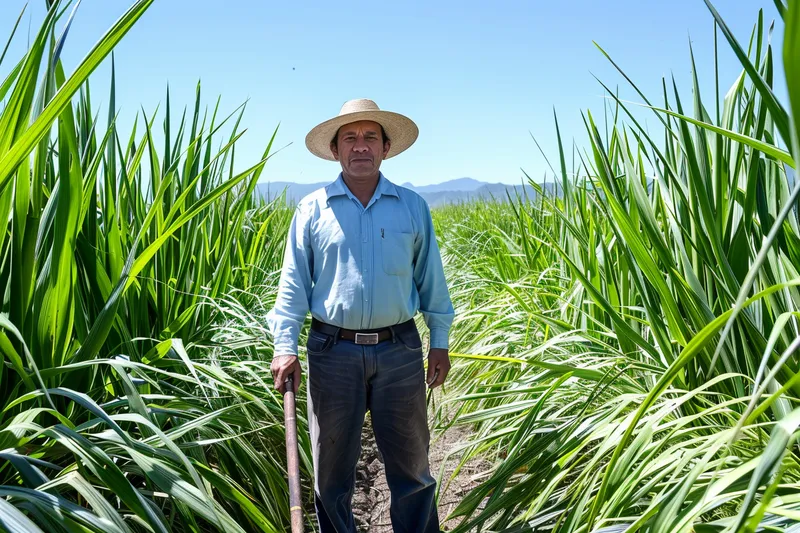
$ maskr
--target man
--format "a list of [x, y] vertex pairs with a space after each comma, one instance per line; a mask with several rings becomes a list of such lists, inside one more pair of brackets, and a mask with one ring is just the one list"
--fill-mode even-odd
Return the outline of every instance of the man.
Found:
[[[435, 388], [443, 383], [449, 371], [448, 336], [454, 315], [428, 205], [418, 194], [390, 182], [380, 171], [381, 162], [408, 149], [418, 137], [418, 127], [406, 116], [381, 110], [369, 99], [346, 101], [337, 116], [318, 125], [306, 136], [306, 145], [314, 155], [341, 164], [341, 173], [333, 183], [305, 197], [297, 206], [289, 231], [276, 304], [267, 317], [274, 341], [274, 357], [271, 365], [276, 387], [282, 392], [287, 377], [292, 376], [296, 393], [302, 376], [297, 351], [299, 330], [310, 310], [313, 319], [306, 344], [309, 376], [308, 414], [313, 450], [316, 511], [322, 533], [356, 532], [351, 506], [357, 462], [361, 451], [361, 433], [366, 411], [371, 411], [374, 434], [384, 462], [391, 498], [390, 513], [394, 532], [410, 533], [439, 532], [435, 497], [436, 482], [430, 473], [428, 460], [429, 434], [425, 401], [425, 384]], [[430, 331], [427, 378], [423, 369], [422, 344], [412, 316], [420, 310]]]

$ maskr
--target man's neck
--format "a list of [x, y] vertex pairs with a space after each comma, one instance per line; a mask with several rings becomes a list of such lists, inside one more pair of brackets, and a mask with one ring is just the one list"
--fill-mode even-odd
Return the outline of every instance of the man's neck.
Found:
[[380, 176], [379, 173], [373, 176], [366, 178], [354, 178], [343, 172], [342, 175], [345, 183], [348, 188], [359, 201], [360, 201], [365, 208], [373, 196], [378, 184]]

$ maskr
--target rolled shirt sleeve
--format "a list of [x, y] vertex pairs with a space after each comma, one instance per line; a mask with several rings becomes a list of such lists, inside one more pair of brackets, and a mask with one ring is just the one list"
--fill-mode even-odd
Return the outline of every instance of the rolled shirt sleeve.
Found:
[[276, 303], [267, 316], [268, 327], [272, 334], [274, 347], [273, 355], [297, 355], [299, 333], [309, 311], [312, 286], [311, 266], [313, 262], [310, 234], [310, 218], [308, 214], [308, 205], [298, 205], [293, 216], [287, 238]]
[[421, 213], [422, 227], [419, 233], [420, 237], [415, 241], [415, 263], [413, 275], [420, 299], [420, 311], [430, 331], [430, 347], [437, 349], [449, 349], [449, 333], [454, 317], [454, 311], [446, 281], [440, 251], [437, 242], [429, 206], [425, 201], [421, 199]]

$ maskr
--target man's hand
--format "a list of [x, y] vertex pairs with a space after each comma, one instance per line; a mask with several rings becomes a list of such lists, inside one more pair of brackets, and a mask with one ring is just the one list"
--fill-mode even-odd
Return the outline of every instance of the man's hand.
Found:
[[426, 382], [431, 389], [436, 388], [444, 382], [450, 369], [449, 353], [447, 349], [435, 349], [433, 348], [429, 350], [427, 376]]
[[302, 372], [298, 357], [295, 355], [276, 355], [271, 362], [271, 371], [273, 376], [275, 388], [283, 395], [285, 392], [285, 382], [290, 376], [293, 378], [294, 392], [296, 394], [300, 387]]

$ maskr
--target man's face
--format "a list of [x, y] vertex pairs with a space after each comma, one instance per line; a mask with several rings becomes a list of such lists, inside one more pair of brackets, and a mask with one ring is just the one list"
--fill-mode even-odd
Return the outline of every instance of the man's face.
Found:
[[381, 163], [388, 153], [390, 146], [388, 141], [384, 142], [379, 124], [372, 121], [358, 121], [341, 127], [338, 133], [338, 147], [335, 142], [331, 142], [331, 150], [334, 156], [340, 163], [345, 174], [354, 178], [367, 178], [377, 174]]

